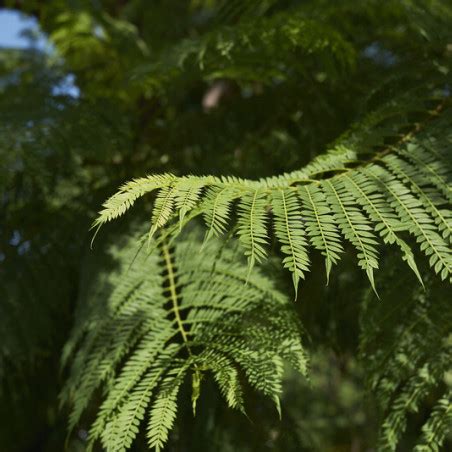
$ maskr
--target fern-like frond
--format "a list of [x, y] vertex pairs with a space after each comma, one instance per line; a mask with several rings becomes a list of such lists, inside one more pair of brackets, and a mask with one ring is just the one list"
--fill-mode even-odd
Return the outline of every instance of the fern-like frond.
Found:
[[307, 373], [306, 356], [300, 341], [301, 329], [295, 313], [284, 296], [275, 290], [271, 282], [256, 271], [248, 274], [237, 244], [223, 245], [219, 240], [209, 240], [201, 253], [199, 228], [171, 246], [161, 240], [149, 255], [143, 246], [131, 265], [137, 247], [134, 236], [116, 245], [111, 256], [118, 266], [116, 270], [93, 277], [88, 289], [71, 338], [66, 347], [65, 360], [70, 363], [71, 375], [62, 394], [62, 400], [71, 404], [70, 429], [76, 426], [97, 389], [103, 388], [103, 399], [89, 433], [90, 448], [99, 440], [107, 450], [116, 451], [129, 449], [139, 430], [141, 422], [149, 414], [147, 433], [149, 446], [160, 451], [166, 442], [176, 416], [178, 391], [188, 376], [193, 375], [192, 403], [195, 410], [202, 377], [211, 372], [229, 406], [244, 411], [243, 385], [247, 382], [258, 391], [274, 400], [278, 407], [283, 374], [282, 362], [286, 361], [303, 374]]
[[416, 167], [394, 155], [385, 158], [385, 162], [388, 167], [397, 177], [410, 186], [414, 194], [417, 195], [424, 207], [430, 214], [437, 225], [440, 232], [444, 239], [450, 238], [452, 234], [452, 211], [444, 209], [441, 206], [447, 206], [447, 200], [431, 186], [431, 175], [419, 172]]
[[215, 379], [221, 392], [229, 407], [244, 412], [244, 398], [242, 386], [240, 382], [240, 375], [238, 369], [235, 367], [233, 362], [227, 357], [219, 353], [212, 353], [208, 358], [212, 365], [212, 370]]
[[267, 242], [266, 209], [268, 203], [266, 194], [257, 188], [244, 194], [241, 198], [238, 208], [238, 234], [240, 241], [245, 249], [245, 253], [248, 257], [250, 271], [256, 262], [260, 262], [266, 257], [266, 252], [264, 247]]
[[151, 228], [149, 234], [149, 241], [154, 234], [158, 229], [163, 227], [168, 221], [174, 209], [174, 203], [177, 190], [176, 186], [172, 185], [171, 186], [163, 187], [159, 192], [156, 198], [152, 215], [152, 223]]
[[339, 228], [346, 239], [354, 245], [358, 252], [359, 266], [365, 270], [369, 279], [373, 289], [376, 290], [373, 273], [374, 269], [378, 268], [377, 251], [375, 247], [378, 243], [375, 239], [370, 221], [367, 219], [356, 205], [356, 199], [341, 180], [333, 180], [324, 182], [324, 190], [334, 216]]
[[396, 243], [404, 254], [403, 259], [407, 262], [422, 284], [422, 279], [415, 261], [412, 251], [408, 245], [396, 232], [404, 230], [404, 226], [394, 210], [388, 203], [384, 195], [380, 192], [377, 183], [372, 179], [367, 177], [362, 173], [357, 171], [350, 174], [346, 174], [342, 177], [347, 188], [354, 196], [358, 203], [365, 211], [369, 217], [375, 224], [375, 231], [382, 237], [384, 242], [390, 244]]
[[99, 212], [99, 216], [92, 227], [97, 227], [122, 215], [131, 207], [138, 198], [157, 189], [165, 187], [174, 180], [174, 176], [170, 175], [157, 175], [155, 176], [150, 176], [133, 180], [125, 184], [119, 189], [117, 193], [110, 197], [103, 205], [104, 209]]
[[179, 389], [183, 381], [184, 376], [190, 365], [190, 360], [183, 366], [170, 371], [162, 382], [158, 393], [153, 403], [150, 413], [150, 417], [147, 434], [149, 447], [154, 448], [158, 452], [162, 449], [168, 438], [169, 433], [175, 421], [177, 409], [177, 397]]
[[296, 192], [293, 188], [292, 190], [281, 190], [273, 192], [272, 204], [272, 208], [274, 215], [274, 224], [275, 234], [282, 245], [281, 250], [286, 256], [283, 261], [284, 266], [291, 271], [296, 295], [300, 278], [304, 278], [304, 272], [308, 271], [309, 267], [309, 258], [307, 250], [307, 246], [306, 233], [302, 227], [301, 216], [301, 209]]
[[[366, 144], [368, 131], [365, 127], [360, 140], [356, 131], [330, 151], [316, 159], [304, 169], [280, 176], [256, 181], [231, 177], [192, 177], [176, 178], [166, 175], [166, 183], [160, 187], [155, 204], [151, 234], [178, 216], [184, 219], [187, 209], [203, 215], [208, 228], [206, 238], [227, 232], [234, 208], [237, 204], [237, 232], [251, 268], [266, 257], [266, 246], [270, 237], [269, 225], [274, 221], [274, 232], [281, 245], [281, 252], [285, 257], [283, 264], [291, 271], [295, 287], [308, 269], [308, 244], [325, 256], [327, 279], [334, 264], [338, 262], [346, 240], [356, 249], [359, 265], [366, 273], [375, 291], [374, 271], [378, 268], [380, 240], [388, 244], [396, 244], [402, 252], [402, 257], [421, 280], [410, 244], [405, 238], [407, 232], [414, 237], [420, 249], [429, 259], [430, 266], [443, 280], [450, 279], [452, 274], [451, 229], [452, 225], [451, 192], [451, 172], [452, 162], [449, 155], [451, 144], [448, 127], [451, 111], [440, 104], [421, 125], [416, 125], [393, 145], [383, 147], [373, 139], [369, 140], [369, 148], [358, 149]], [[119, 210], [114, 202], [113, 207], [102, 211], [95, 224], [100, 225], [124, 212], [124, 202]], [[379, 125], [380, 115], [370, 121], [376, 128], [376, 136], [381, 132], [387, 140], [385, 128]], [[132, 182], [132, 194], [145, 193], [148, 179], [144, 177], [141, 193], [136, 187], [137, 182]], [[193, 196], [187, 193], [186, 186], [195, 187]], [[126, 190], [122, 188], [117, 196], [121, 198]], [[182, 202], [188, 195], [189, 207]]]
[[443, 444], [447, 434], [450, 432], [452, 423], [452, 391], [448, 390], [437, 402], [428, 421], [422, 426], [422, 434], [419, 443], [414, 449], [415, 452], [431, 452], [429, 451], [439, 452]]
[[224, 233], [227, 228], [227, 224], [231, 214], [231, 202], [239, 195], [234, 188], [228, 187], [220, 187], [210, 187], [205, 194], [202, 209], [204, 213], [204, 219], [207, 227], [206, 240], [214, 236], [218, 236]]
[[186, 214], [192, 210], [197, 204], [199, 200], [204, 183], [203, 178], [192, 178], [188, 177], [188, 178], [181, 179], [177, 185], [177, 194], [175, 200], [176, 208], [179, 209], [179, 214], [180, 226], [184, 219]]
[[450, 246], [443, 239], [438, 233], [434, 221], [424, 208], [421, 201], [407, 187], [388, 171], [381, 167], [374, 165], [365, 169], [364, 173], [372, 177], [382, 186], [389, 196], [390, 204], [398, 214], [408, 231], [414, 235], [420, 244], [420, 248], [429, 258], [430, 265], [436, 273], [440, 274], [443, 280], [452, 274], [452, 258]]
[[318, 185], [313, 184], [300, 187], [298, 193], [302, 201], [302, 208], [301, 212], [306, 224], [306, 228], [311, 243], [316, 249], [320, 250], [325, 259], [326, 272], [328, 281], [332, 265], [338, 261], [343, 248], [341, 244], [341, 240], [337, 226], [328, 204], [324, 193]]
[[[414, 450], [442, 450], [441, 446], [451, 428], [450, 417], [450, 377], [452, 357], [452, 321], [448, 286], [439, 284], [430, 277], [426, 280], [427, 293], [421, 288], [409, 284], [409, 278], [399, 272], [399, 280], [394, 284], [386, 284], [381, 293], [381, 299], [378, 304], [369, 293], [365, 301], [361, 319], [361, 356], [364, 362], [370, 387], [381, 408], [382, 418], [379, 440], [379, 449], [395, 451], [403, 439], [404, 434], [408, 428], [410, 415], [422, 411], [428, 413], [419, 439], [419, 444]], [[397, 271], [393, 258], [387, 265], [386, 275]]]

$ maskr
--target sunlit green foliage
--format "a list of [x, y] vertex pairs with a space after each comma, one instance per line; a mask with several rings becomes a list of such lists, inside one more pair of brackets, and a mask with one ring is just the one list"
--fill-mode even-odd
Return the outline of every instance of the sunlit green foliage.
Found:
[[0, 448], [7, 450], [110, 450], [227, 451], [448, 450], [451, 445], [451, 415], [452, 145], [452, 4], [446, 0], [168, 0], [92, 0], [10, 1], [6, 4], [34, 17], [49, 41], [48, 48], [0, 49]]
[[213, 241], [199, 254], [199, 234], [192, 232], [171, 248], [164, 242], [150, 255], [141, 248], [137, 255], [137, 241], [133, 237], [116, 248], [111, 257], [120, 267], [106, 276], [102, 271], [97, 278], [87, 274], [86, 300], [80, 300], [81, 311], [65, 351], [66, 362], [84, 335], [80, 348], [72, 359], [71, 374], [63, 394], [73, 405], [69, 428], [74, 428], [97, 387], [105, 384], [107, 394], [90, 432], [90, 443], [100, 438], [106, 450], [121, 450], [130, 446], [138, 431], [138, 426], [150, 409], [147, 437], [150, 447], [161, 448], [166, 442], [176, 414], [178, 389], [188, 376], [192, 381], [192, 402], [194, 413], [203, 380], [212, 374], [229, 407], [246, 412], [242, 386], [245, 382], [275, 401], [279, 411], [284, 359], [305, 376], [308, 362], [301, 343], [301, 330], [296, 314], [286, 298], [273, 287], [267, 279], [255, 272], [248, 279], [245, 286], [246, 266], [241, 262], [237, 247], [230, 243], [224, 248], [219, 240]]

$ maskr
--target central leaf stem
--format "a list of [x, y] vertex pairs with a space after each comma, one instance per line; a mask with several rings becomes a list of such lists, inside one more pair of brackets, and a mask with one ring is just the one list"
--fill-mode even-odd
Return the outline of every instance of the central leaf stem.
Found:
[[171, 300], [176, 322], [180, 333], [183, 339], [185, 345], [190, 356], [192, 356], [191, 350], [188, 344], [188, 339], [187, 332], [185, 331], [179, 308], [174, 269], [170, 251], [166, 243], [164, 242], [161, 247], [166, 267], [168, 274], [168, 280], [170, 295]]

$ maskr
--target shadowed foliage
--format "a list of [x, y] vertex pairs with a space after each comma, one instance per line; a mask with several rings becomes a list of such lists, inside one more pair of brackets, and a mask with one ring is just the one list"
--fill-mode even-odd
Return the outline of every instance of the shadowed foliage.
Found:
[[[452, 328], [450, 285], [452, 278], [452, 101], [450, 96], [452, 65], [452, 4], [445, 0], [342, 0], [240, 0], [9, 1], [10, 13], [32, 17], [39, 29], [27, 31], [30, 46], [0, 49], [0, 442], [2, 450], [35, 451], [133, 450], [204, 451], [439, 451], [451, 448]], [[36, 32], [49, 44], [45, 49], [32, 40]]]

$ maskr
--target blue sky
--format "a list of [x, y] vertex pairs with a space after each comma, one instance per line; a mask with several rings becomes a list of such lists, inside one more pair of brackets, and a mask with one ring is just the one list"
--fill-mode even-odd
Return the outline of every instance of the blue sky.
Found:
[[21, 36], [22, 31], [26, 29], [32, 30], [38, 32], [38, 27], [36, 19], [32, 18], [33, 17], [23, 15], [13, 10], [0, 8], [0, 47], [17, 48], [25, 48], [33, 46], [40, 48], [44, 48], [46, 45], [46, 40], [44, 36], [40, 35], [34, 43], [28, 38], [24, 36]]
[[[42, 32], [40, 32], [37, 20], [31, 16], [27, 16], [13, 10], [0, 8], [0, 48], [37, 48], [51, 53], [52, 47]], [[75, 80], [73, 74], [68, 74], [65, 80], [59, 85], [54, 87], [53, 95], [61, 95], [65, 94], [77, 98], [80, 94], [79, 88], [75, 85]], [[23, 34], [24, 30], [32, 31], [35, 38], [33, 40]]]

